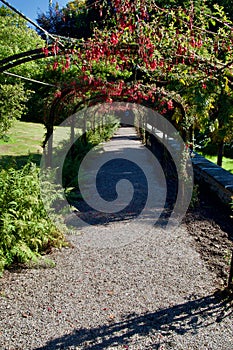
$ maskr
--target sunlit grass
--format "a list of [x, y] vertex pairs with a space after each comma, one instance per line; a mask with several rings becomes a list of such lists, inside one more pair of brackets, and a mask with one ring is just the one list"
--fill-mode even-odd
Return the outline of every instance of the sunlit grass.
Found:
[[[42, 144], [45, 136], [46, 130], [43, 124], [18, 121], [16, 121], [13, 126], [6, 135], [3, 139], [0, 139], [0, 165], [5, 166], [9, 163], [13, 164], [16, 162], [19, 166], [24, 165], [30, 158], [30, 160], [39, 164], [43, 150], [42, 148]], [[54, 143], [55, 147], [60, 142], [65, 139], [69, 139], [70, 131], [70, 127], [55, 127], [56, 133], [55, 131]], [[76, 134], [79, 129], [75, 129]]]
[[43, 139], [45, 133], [45, 129], [42, 124], [22, 122], [17, 120], [14, 125], [7, 134], [8, 141], [6, 142], [0, 139], [0, 155], [19, 156], [31, 154], [42, 154], [42, 147], [41, 147]]
[[[223, 158], [222, 168], [223, 168], [228, 171], [232, 173], [233, 175], [233, 159], [224, 157]], [[203, 156], [212, 162], [216, 164], [217, 164], [217, 156], [207, 155], [202, 154]]]
[[[17, 156], [33, 154], [42, 154], [42, 144], [46, 131], [46, 130], [43, 124], [26, 122], [16, 121], [13, 127], [9, 131], [4, 139], [0, 139], [0, 155], [6, 155]], [[54, 143], [55, 145], [64, 139], [68, 139], [70, 132], [70, 127], [55, 127], [55, 138]], [[77, 132], [78, 129], [74, 130]], [[9, 140], [6, 142], [7, 138]]]

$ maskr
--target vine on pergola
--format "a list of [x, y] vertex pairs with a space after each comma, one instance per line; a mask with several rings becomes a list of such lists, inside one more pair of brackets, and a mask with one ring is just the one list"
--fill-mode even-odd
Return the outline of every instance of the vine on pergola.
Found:
[[[233, 70], [233, 25], [219, 6], [215, 5], [215, 9], [212, 13], [204, 1], [196, 2], [190, 1], [186, 8], [180, 7], [168, 9], [158, 7], [155, 1], [144, 0], [132, 2], [128, 0], [113, 0], [110, 7], [109, 1], [95, 3], [99, 6], [100, 15], [109, 13], [104, 29], [95, 29], [93, 36], [86, 41], [70, 39], [65, 49], [56, 42], [51, 46], [43, 49], [45, 56], [51, 55], [56, 56], [50, 64], [50, 69], [64, 74], [65, 88], [70, 87], [69, 91], [80, 106], [91, 103], [87, 101], [102, 99], [102, 102], [123, 101], [138, 103], [143, 103], [170, 118], [180, 128], [188, 130], [192, 126], [204, 127], [212, 122], [212, 127], [222, 127], [216, 124], [216, 110], [219, 110], [220, 95], [232, 102]], [[54, 99], [64, 98], [63, 85], [60, 81]], [[75, 71], [75, 76], [66, 72]], [[47, 135], [47, 139], [51, 130], [51, 126]], [[49, 123], [54, 122], [49, 117]]]

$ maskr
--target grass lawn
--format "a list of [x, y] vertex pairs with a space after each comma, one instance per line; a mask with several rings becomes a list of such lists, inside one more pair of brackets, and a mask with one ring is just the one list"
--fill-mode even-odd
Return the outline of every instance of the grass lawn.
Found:
[[[229, 158], [223, 157], [223, 161], [222, 168], [223, 168], [228, 171], [230, 171], [233, 175], [233, 159]], [[216, 164], [217, 164], [217, 156], [206, 155], [202, 154], [205, 158]]]
[[[12, 127], [7, 134], [8, 140], [6, 143], [3, 139], [0, 139], [0, 167], [5, 167], [11, 165], [15, 165], [18, 167], [20, 167], [26, 163], [29, 159], [39, 165], [42, 153], [42, 144], [46, 130], [43, 124], [26, 122], [16, 121]], [[55, 146], [57, 143], [68, 136], [70, 132], [70, 128], [66, 127], [55, 127], [56, 132], [56, 136], [54, 142]]]
[[41, 146], [45, 132], [45, 128], [42, 124], [22, 122], [17, 120], [7, 134], [9, 138], [8, 142], [4, 142], [4, 140], [0, 139], [0, 155], [9, 155], [14, 156], [27, 155], [35, 153], [42, 154], [42, 148]]

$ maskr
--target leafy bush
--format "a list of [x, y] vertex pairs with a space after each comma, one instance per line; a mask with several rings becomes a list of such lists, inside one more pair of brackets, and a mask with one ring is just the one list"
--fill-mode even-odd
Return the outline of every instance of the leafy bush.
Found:
[[[61, 247], [65, 242], [63, 234], [59, 231], [48, 217], [45, 207], [40, 195], [39, 170], [34, 163], [27, 163], [20, 171], [13, 168], [0, 171], [0, 273], [14, 262], [23, 263], [30, 261], [30, 260], [37, 261], [41, 254], [52, 246]], [[57, 195], [52, 187], [48, 188], [47, 198], [54, 201]]]
[[28, 99], [29, 91], [25, 92], [22, 84], [17, 84], [13, 85], [9, 84], [0, 84], [0, 138], [4, 137], [5, 132], [9, 130], [15, 120], [20, 118], [25, 110], [26, 109], [25, 104]]

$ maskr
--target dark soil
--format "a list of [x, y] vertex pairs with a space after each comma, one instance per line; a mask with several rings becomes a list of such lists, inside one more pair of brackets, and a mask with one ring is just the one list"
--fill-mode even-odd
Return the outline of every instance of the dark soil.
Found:
[[207, 264], [210, 270], [215, 272], [222, 281], [222, 285], [227, 285], [228, 281], [231, 261], [231, 256], [233, 249], [233, 218], [232, 213], [229, 208], [224, 205], [212, 194], [207, 190], [203, 188], [200, 188], [199, 203], [196, 208], [188, 211], [184, 219], [184, 222], [187, 226], [188, 232], [195, 238], [195, 249], [199, 252], [201, 257]]

